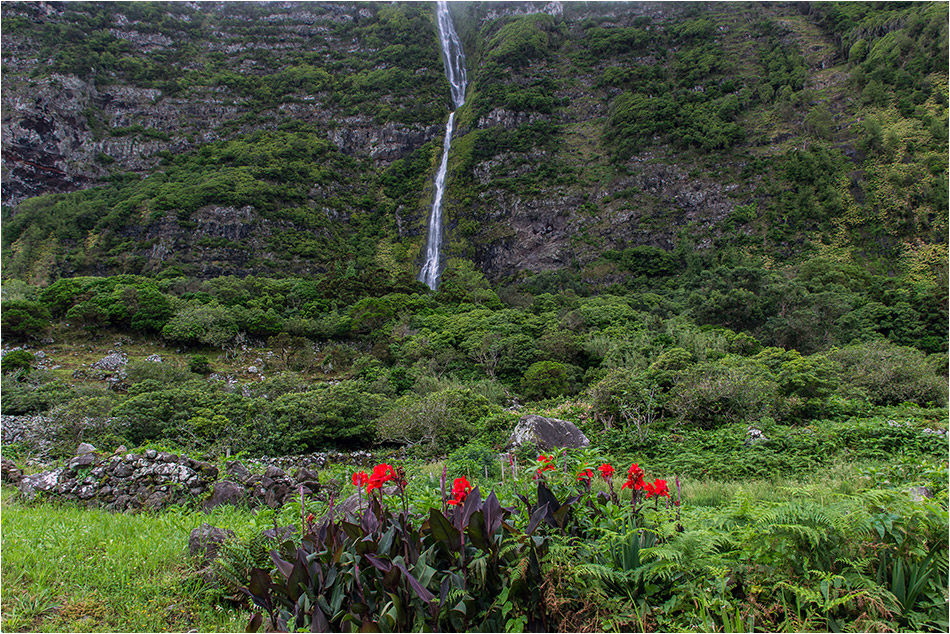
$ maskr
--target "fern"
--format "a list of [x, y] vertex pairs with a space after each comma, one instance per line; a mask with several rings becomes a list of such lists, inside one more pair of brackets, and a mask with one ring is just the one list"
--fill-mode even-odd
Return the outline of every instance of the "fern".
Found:
[[256, 568], [270, 569], [272, 562], [269, 552], [274, 546], [274, 540], [265, 536], [261, 533], [257, 533], [247, 540], [235, 539], [229, 539], [222, 543], [219, 550], [219, 556], [215, 561], [212, 569], [215, 578], [220, 584], [226, 593], [235, 596], [240, 595], [240, 588], [248, 586], [251, 569]]

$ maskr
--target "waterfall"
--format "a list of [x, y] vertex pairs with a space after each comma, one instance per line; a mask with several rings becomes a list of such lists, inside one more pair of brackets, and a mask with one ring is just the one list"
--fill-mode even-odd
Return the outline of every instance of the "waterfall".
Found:
[[456, 110], [464, 104], [467, 79], [464, 54], [460, 42], [453, 25], [446, 1], [440, 0], [437, 4], [437, 19], [439, 36], [442, 49], [446, 76], [450, 84], [453, 109], [447, 121], [440, 165], [435, 180], [435, 191], [429, 221], [425, 261], [418, 277], [419, 281], [423, 282], [431, 289], [435, 290], [438, 284], [440, 272], [440, 254], [442, 243], [442, 199], [444, 194], [449, 152], [454, 128], [454, 121]]

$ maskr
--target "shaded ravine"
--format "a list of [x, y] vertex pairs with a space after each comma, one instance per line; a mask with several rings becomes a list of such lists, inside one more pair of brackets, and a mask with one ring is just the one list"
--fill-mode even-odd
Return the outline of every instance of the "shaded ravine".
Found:
[[461, 44], [450, 17], [447, 3], [442, 0], [437, 3], [437, 19], [440, 42], [442, 47], [446, 76], [450, 84], [453, 107], [447, 122], [440, 165], [436, 176], [434, 197], [429, 219], [426, 255], [418, 280], [425, 283], [429, 288], [435, 290], [438, 285], [441, 269], [442, 223], [442, 201], [444, 193], [449, 154], [454, 126], [456, 110], [464, 104], [467, 81], [464, 55]]

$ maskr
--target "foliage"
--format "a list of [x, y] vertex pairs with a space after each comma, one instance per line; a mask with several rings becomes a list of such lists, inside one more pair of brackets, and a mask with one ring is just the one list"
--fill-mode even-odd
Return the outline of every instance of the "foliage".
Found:
[[0, 315], [0, 326], [5, 334], [15, 338], [39, 338], [50, 325], [51, 316], [45, 305], [37, 301], [23, 300], [5, 300]]
[[701, 364], [691, 368], [672, 390], [670, 407], [685, 423], [705, 429], [711, 429], [722, 424], [737, 421], [753, 421], [769, 415], [773, 410], [777, 388], [774, 380], [756, 364], [740, 358], [727, 358], [720, 362]]
[[907, 401], [943, 405], [947, 403], [947, 382], [928, 368], [924, 356], [920, 351], [893, 344], [885, 340], [873, 340], [867, 343], [855, 344], [830, 353], [829, 357], [840, 363], [843, 367], [845, 381], [864, 390], [872, 402], [878, 404], [897, 404]]
[[[268, 616], [269, 627], [281, 630], [305, 627], [333, 631], [354, 627], [408, 630], [426, 626], [442, 630], [463, 631], [478, 623], [500, 631], [521, 615], [522, 625], [539, 622], [540, 561], [546, 550], [546, 539], [533, 535], [549, 507], [547, 503], [537, 509], [523, 533], [511, 524], [512, 510], [501, 506], [493, 492], [483, 501], [477, 487], [448, 512], [430, 507], [427, 520], [391, 512], [376, 495], [360, 517], [336, 520], [331, 516], [320, 526], [310, 524], [298, 547], [289, 539], [272, 555], [276, 569], [272, 575], [263, 569], [252, 570], [246, 593]], [[252, 617], [249, 629], [257, 631], [264, 622], [261, 613]]]
[[431, 456], [448, 453], [465, 444], [479, 435], [481, 420], [494, 409], [486, 398], [467, 388], [450, 388], [421, 396], [407, 395], [397, 400], [390, 411], [377, 420], [377, 434], [380, 441], [401, 443], [411, 446], [419, 446], [423, 454]]
[[576, 384], [579, 367], [554, 361], [540, 361], [532, 364], [525, 372], [522, 382], [521, 391], [526, 399], [536, 400], [572, 394], [576, 391]]
[[3, 357], [0, 365], [4, 374], [22, 371], [28, 372], [35, 361], [35, 356], [31, 352], [21, 349], [8, 352]]
[[319, 386], [308, 391], [284, 394], [274, 400], [272, 415], [273, 431], [267, 432], [278, 439], [280, 450], [294, 453], [314, 450], [331, 444], [354, 445], [365, 445], [371, 443], [375, 436], [374, 420], [387, 409], [387, 400], [382, 396], [363, 391], [357, 382], [346, 382], [340, 384]]

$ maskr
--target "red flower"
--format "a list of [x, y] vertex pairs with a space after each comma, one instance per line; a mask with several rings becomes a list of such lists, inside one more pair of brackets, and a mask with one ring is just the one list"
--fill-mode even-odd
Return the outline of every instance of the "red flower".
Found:
[[354, 486], [361, 487], [365, 486], [369, 482], [369, 478], [368, 474], [364, 471], [360, 471], [354, 473], [352, 477], [352, 482]]
[[450, 505], [456, 505], [462, 503], [466, 498], [472, 488], [466, 477], [463, 477], [454, 479], [452, 490], [452, 499], [449, 499], [447, 503]]
[[663, 496], [670, 497], [670, 495], [667, 484], [667, 481], [657, 478], [653, 484], [654, 486], [656, 496]]
[[384, 463], [375, 466], [367, 482], [367, 494], [375, 489], [381, 489], [384, 484], [389, 481], [399, 479], [394, 468], [389, 465]]
[[636, 490], [640, 490], [644, 488], [643, 477], [644, 471], [635, 462], [628, 470], [628, 475], [627, 480], [621, 488], [621, 490], [628, 488]]
[[541, 463], [535, 475], [534, 479], [536, 479], [542, 475], [544, 471], [554, 470], [556, 465], [552, 464], [554, 456], [546, 456], [542, 454], [537, 459], [539, 463]]
[[593, 470], [587, 469], [578, 474], [577, 479], [579, 481], [583, 480], [589, 482], [594, 476]]
[[645, 491], [645, 499], [648, 499], [656, 494], [655, 487], [653, 483], [646, 482], [648, 483], [643, 483], [641, 488]]
[[615, 470], [610, 464], [604, 463], [597, 469], [601, 472], [601, 477], [605, 480], [609, 480], [612, 476]]
[[309, 526], [311, 523], [312, 525], [315, 520], [315, 518], [314, 514], [310, 513], [306, 516], [306, 522]]

